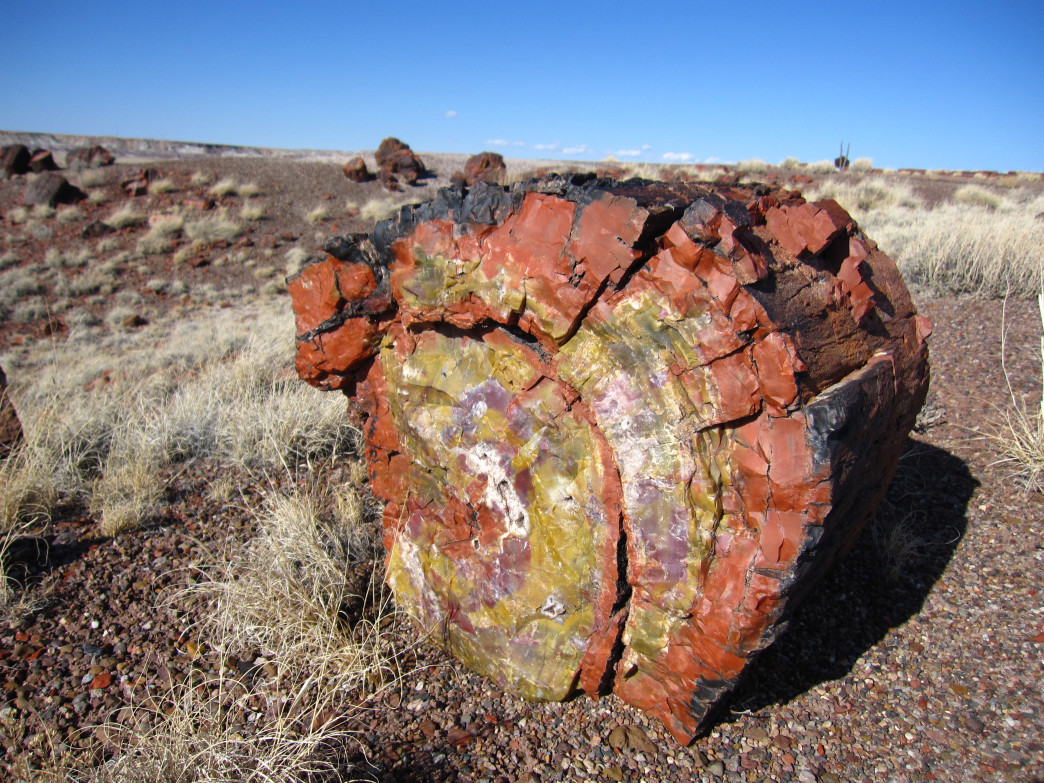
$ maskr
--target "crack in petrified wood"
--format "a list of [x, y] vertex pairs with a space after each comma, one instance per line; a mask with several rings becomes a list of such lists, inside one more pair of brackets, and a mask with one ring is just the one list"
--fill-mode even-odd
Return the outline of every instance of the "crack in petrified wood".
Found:
[[782, 628], [788, 598], [808, 588], [832, 557], [853, 541], [885, 489], [927, 387], [927, 323], [914, 310], [895, 267], [832, 201], [813, 205], [786, 191], [579, 179], [443, 191], [434, 202], [404, 211], [367, 237], [346, 237], [289, 282], [298, 319], [300, 376], [321, 388], [345, 390], [365, 434], [372, 486], [383, 500], [389, 583], [398, 600], [460, 658], [504, 687], [531, 698], [562, 699], [579, 690], [596, 695], [608, 689], [660, 718], [680, 741], [688, 741], [752, 656]]

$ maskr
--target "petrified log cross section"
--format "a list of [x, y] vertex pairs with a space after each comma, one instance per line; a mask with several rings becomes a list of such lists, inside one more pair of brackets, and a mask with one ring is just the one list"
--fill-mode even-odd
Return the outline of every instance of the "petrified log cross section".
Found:
[[444, 191], [434, 200], [378, 225], [373, 233], [328, 242], [328, 257], [307, 266], [289, 282], [299, 325], [297, 371], [318, 388], [344, 390], [365, 435], [372, 488], [383, 501], [388, 581], [398, 601], [467, 665], [527, 698], [562, 699], [579, 690], [594, 695], [610, 691], [660, 718], [680, 742], [691, 739], [716, 701], [782, 626], [785, 605], [856, 537], [887, 485], [927, 387], [927, 320], [916, 315], [896, 269], [835, 202], [806, 203], [798, 194], [780, 190], [556, 178], [503, 189], [492, 185]]

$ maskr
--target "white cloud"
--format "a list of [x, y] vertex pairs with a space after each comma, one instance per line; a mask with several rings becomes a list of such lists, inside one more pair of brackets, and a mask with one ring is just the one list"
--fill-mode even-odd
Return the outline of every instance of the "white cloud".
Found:
[[546, 151], [553, 151], [558, 149], [560, 143], [555, 143], [539, 144], [533, 144], [533, 149], [537, 150]]
[[516, 141], [518, 140], [510, 142], [511, 147], [512, 146], [522, 147], [526, 146], [525, 142], [523, 141]]
[[456, 117], [458, 113], [457, 112], [456, 110], [449, 110], [445, 112], [444, 117], [448, 118], [452, 118]]
[[713, 164], [720, 163], [721, 159], [715, 156], [712, 156], [705, 159], [703, 163], [709, 164]]
[[686, 152], [682, 153], [668, 152], [662, 156], [665, 161], [674, 162], [691, 162], [694, 158], [694, 154]]
[[621, 149], [623, 150], [618, 150], [613, 154], [618, 157], [636, 157], [641, 155], [642, 151], [641, 149]]
[[642, 146], [641, 144], [641, 149], [644, 151], [651, 149], [651, 146], [647, 144], [643, 144]]
[[571, 146], [563, 148], [562, 153], [565, 154], [580, 154], [588, 152], [589, 147], [588, 149], [587, 145], [582, 144], [580, 145]]
[[503, 147], [510, 146], [510, 142], [504, 139], [490, 139], [486, 140], [486, 144], [490, 146]]

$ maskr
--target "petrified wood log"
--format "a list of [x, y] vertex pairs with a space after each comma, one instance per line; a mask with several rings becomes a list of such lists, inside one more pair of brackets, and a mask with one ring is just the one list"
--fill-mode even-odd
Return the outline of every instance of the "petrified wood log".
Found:
[[832, 200], [813, 204], [786, 190], [574, 178], [525, 182], [509, 190], [487, 184], [447, 191], [364, 234], [332, 240], [326, 258], [308, 265], [289, 282], [299, 328], [297, 371], [318, 388], [344, 390], [365, 434], [372, 489], [383, 501], [388, 583], [399, 600], [463, 662], [523, 696], [546, 700], [611, 691], [660, 718], [679, 741], [690, 741], [719, 697], [732, 687], [751, 657], [779, 634], [786, 611], [837, 554], [853, 542], [884, 492], [926, 392], [928, 320], [917, 315], [895, 266]]

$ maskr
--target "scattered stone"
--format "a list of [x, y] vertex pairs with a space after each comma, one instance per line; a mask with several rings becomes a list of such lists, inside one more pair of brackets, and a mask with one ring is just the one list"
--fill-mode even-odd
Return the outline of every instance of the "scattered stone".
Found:
[[46, 171], [56, 171], [58, 167], [54, 160], [51, 152], [47, 150], [35, 150], [32, 155], [29, 164], [30, 171], [38, 173]]
[[139, 196], [147, 194], [149, 185], [153, 181], [159, 178], [159, 173], [155, 169], [147, 168], [139, 171], [130, 177], [123, 180], [121, 183], [123, 190], [131, 197]]
[[374, 175], [369, 171], [364, 160], [361, 156], [356, 156], [343, 165], [343, 172], [348, 179], [354, 182], [360, 183], [370, 181], [374, 179]]
[[706, 767], [708, 773], [715, 777], [722, 777], [725, 772], [725, 767], [722, 761], [716, 760], [709, 763]]
[[29, 170], [29, 164], [31, 159], [31, 155], [27, 147], [21, 144], [3, 146], [0, 150], [0, 167], [6, 177], [24, 174]]
[[23, 440], [24, 434], [16, 411], [7, 393], [7, 380], [2, 367], [0, 367], [0, 457], [4, 457]]
[[652, 756], [656, 754], [656, 746], [650, 741], [642, 728], [635, 725], [620, 725], [611, 731], [608, 738], [609, 745], [618, 751], [626, 750], [636, 752], [642, 752]]
[[299, 375], [320, 388], [346, 390], [367, 440], [372, 489], [384, 501], [389, 583], [397, 599], [469, 666], [529, 699], [556, 700], [612, 688], [622, 699], [660, 718], [681, 743], [691, 740], [718, 699], [735, 684], [750, 657], [773, 640], [790, 597], [801, 594], [859, 534], [886, 488], [927, 389], [927, 319], [918, 316], [895, 266], [832, 200], [809, 204], [789, 191], [658, 183], [619, 183], [578, 177], [535, 181], [509, 191], [482, 182], [469, 191], [446, 189], [432, 202], [376, 226], [373, 234], [345, 237], [334, 254], [306, 266], [288, 282], [297, 318]]
[[43, 205], [54, 206], [59, 203], [71, 204], [86, 198], [86, 194], [76, 187], [72, 185], [61, 175], [55, 172], [44, 172], [31, 182], [26, 189], [22, 202], [25, 205]]
[[126, 328], [136, 328], [147, 325], [148, 321], [141, 315], [135, 313], [123, 319], [122, 326]]
[[100, 145], [94, 145], [89, 147], [72, 149], [66, 154], [66, 164], [68, 168], [99, 167], [111, 165], [115, 162], [115, 158], [110, 152]]

